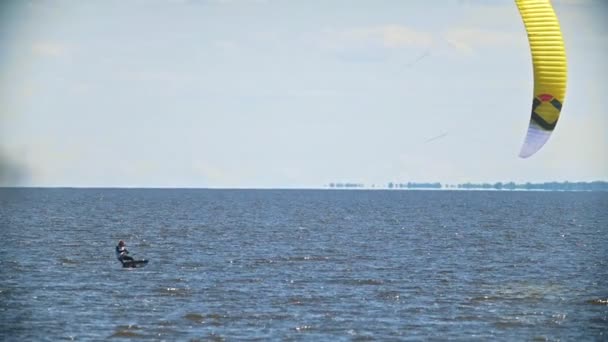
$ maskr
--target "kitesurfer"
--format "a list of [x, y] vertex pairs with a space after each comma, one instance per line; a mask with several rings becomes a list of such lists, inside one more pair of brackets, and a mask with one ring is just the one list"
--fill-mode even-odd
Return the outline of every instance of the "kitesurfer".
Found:
[[116, 247], [116, 255], [119, 261], [124, 264], [125, 261], [132, 261], [135, 260], [131, 257], [127, 255], [129, 253], [127, 249], [126, 250], [126, 245], [124, 241], [123, 240], [119, 240], [118, 244]]

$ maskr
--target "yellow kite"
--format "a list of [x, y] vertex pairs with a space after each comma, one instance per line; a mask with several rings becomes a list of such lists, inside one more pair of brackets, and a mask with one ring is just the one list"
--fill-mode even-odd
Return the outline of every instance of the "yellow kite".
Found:
[[527, 31], [532, 56], [534, 75], [534, 90], [531, 117], [527, 134], [519, 156], [523, 158], [527, 158], [535, 153], [545, 144], [555, 127], [563, 105], [566, 91], [567, 75], [567, 63], [563, 39], [557, 17], [549, 0], [515, 0]]

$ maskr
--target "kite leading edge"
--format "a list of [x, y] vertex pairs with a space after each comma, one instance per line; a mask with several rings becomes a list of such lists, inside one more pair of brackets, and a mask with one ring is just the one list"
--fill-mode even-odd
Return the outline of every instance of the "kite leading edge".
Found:
[[535, 153], [545, 144], [555, 127], [559, 117], [565, 97], [567, 78], [567, 62], [564, 44], [558, 20], [549, 0], [515, 0], [527, 31], [532, 56], [534, 75], [534, 90], [531, 117], [527, 134], [519, 156], [523, 158], [527, 158]]

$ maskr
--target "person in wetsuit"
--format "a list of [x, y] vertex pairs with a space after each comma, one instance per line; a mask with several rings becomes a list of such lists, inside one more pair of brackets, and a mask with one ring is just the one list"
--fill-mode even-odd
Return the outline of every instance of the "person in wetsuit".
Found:
[[128, 250], [126, 249], [126, 245], [124, 241], [123, 240], [119, 240], [118, 244], [116, 247], [116, 255], [119, 261], [124, 264], [125, 261], [131, 261], [135, 260], [132, 257], [128, 256]]

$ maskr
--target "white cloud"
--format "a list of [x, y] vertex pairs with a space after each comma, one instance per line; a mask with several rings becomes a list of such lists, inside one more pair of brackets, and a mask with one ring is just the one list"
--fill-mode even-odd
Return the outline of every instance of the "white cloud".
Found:
[[396, 48], [408, 46], [422, 46], [427, 47], [431, 45], [433, 40], [432, 36], [429, 33], [417, 31], [403, 26], [391, 25], [372, 30], [372, 34], [374, 34], [381, 37], [385, 47], [392, 48]]
[[468, 28], [455, 28], [448, 31], [444, 35], [444, 39], [459, 51], [465, 54], [472, 54], [476, 49], [483, 48], [494, 48], [498, 47], [503, 48], [510, 48], [521, 44], [526, 41], [526, 37], [518, 37], [518, 34], [514, 33], [499, 31]]
[[57, 58], [67, 56], [68, 52], [68, 48], [64, 45], [56, 42], [46, 41], [39, 41], [41, 42], [36, 42], [31, 45], [31, 51], [36, 55], [46, 57], [52, 57]]
[[554, 0], [556, 4], [563, 4], [577, 6], [583, 6], [592, 4], [597, 3], [599, 3], [601, 0], [600, 1], [596, 0], [558, 0], [556, 1]]
[[386, 25], [382, 26], [359, 28], [355, 28], [344, 30], [325, 30], [326, 40], [327, 44], [331, 47], [357, 47], [378, 46], [389, 49], [408, 47], [430, 47], [433, 43], [433, 37], [430, 33], [416, 30], [405, 26], [397, 25]]
[[269, 0], [208, 0], [204, 1], [200, 0], [201, 1], [190, 1], [190, 3], [197, 3], [197, 2], [201, 3], [205, 3], [205, 2], [213, 4], [221, 4], [219, 5], [228, 4], [264, 4], [269, 3]]

